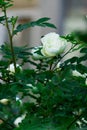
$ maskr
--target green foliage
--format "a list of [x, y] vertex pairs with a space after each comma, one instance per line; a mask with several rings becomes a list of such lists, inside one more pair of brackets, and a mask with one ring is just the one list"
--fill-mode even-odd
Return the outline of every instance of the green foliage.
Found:
[[36, 26], [46, 27], [50, 27], [55, 29], [57, 27], [51, 23], [46, 22], [51, 19], [50, 18], [44, 17], [45, 18], [40, 18], [40, 19], [36, 21], [30, 22], [23, 24], [18, 25], [16, 29], [15, 31], [14, 29], [14, 34], [18, 34], [17, 33], [22, 31], [28, 28]]
[[[24, 63], [29, 61], [29, 56], [32, 54], [28, 51], [32, 49], [33, 48], [29, 48], [26, 44], [26, 46], [18, 47], [14, 47], [15, 58], [17, 62], [20, 58], [21, 62], [22, 66]], [[5, 58], [5, 60], [9, 61], [10, 64], [12, 61], [11, 49], [9, 44], [5, 44], [1, 46], [1, 51], [3, 55], [3, 58]]]
[[3, 12], [3, 7], [8, 8], [12, 6], [13, 4], [12, 5], [12, 0], [0, 0], [0, 7], [2, 10]]
[[[28, 46], [24, 46], [20, 47], [13, 46], [13, 38], [17, 33], [22, 31], [30, 27], [38, 26], [56, 28], [53, 24], [48, 22], [51, 18], [44, 17], [32, 22], [27, 23], [16, 26], [16, 24], [18, 17], [14, 17], [8, 18], [7, 13], [7, 8], [13, 5], [11, 0], [0, 0], [0, 7], [3, 12], [3, 16], [0, 17], [0, 23], [7, 28], [9, 36], [9, 43], [4, 43], [0, 48], [0, 53], [4, 56], [0, 60], [0, 129], [7, 130], [46, 130], [87, 130], [87, 66], [82, 63], [87, 61], [87, 32], [75, 32], [70, 34], [66, 36], [61, 36], [62, 40], [68, 41], [72, 44], [71, 48], [61, 55], [61, 53], [51, 57], [46, 57], [42, 59], [35, 61], [31, 52], [33, 47], [29, 48]], [[64, 61], [63, 58], [76, 50], [82, 55], [78, 56], [74, 56]], [[32, 66], [25, 69], [24, 67], [27, 62]], [[41, 49], [35, 54], [41, 54]], [[8, 25], [11, 24], [12, 28]], [[73, 74], [74, 71], [77, 74]], [[17, 121], [18, 118], [20, 122]], [[20, 64], [18, 67], [18, 63]]]

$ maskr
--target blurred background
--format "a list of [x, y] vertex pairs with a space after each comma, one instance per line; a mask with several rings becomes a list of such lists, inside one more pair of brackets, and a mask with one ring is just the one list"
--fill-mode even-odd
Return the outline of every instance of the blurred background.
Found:
[[[40, 44], [40, 38], [41, 36], [46, 34], [50, 32], [54, 32], [54, 31], [60, 34], [60, 35], [65, 34], [67, 34], [73, 31], [78, 30], [86, 30], [87, 25], [85, 19], [86, 14], [87, 16], [87, 0], [14, 0], [14, 6], [9, 9], [8, 12], [8, 16], [17, 16], [19, 17], [18, 21], [18, 25], [20, 23], [25, 23], [31, 21], [36, 20], [42, 17], [48, 17], [52, 19], [48, 22], [51, 22], [55, 24], [57, 28], [56, 30], [54, 29], [37, 27], [31, 28], [26, 30], [21, 33], [19, 33], [16, 37], [15, 35], [14, 41], [14, 45], [20, 46], [18, 45], [24, 45], [28, 44], [31, 48], [31, 46], [35, 46]], [[4, 44], [2, 43], [9, 40], [8, 39], [7, 33], [5, 28], [0, 25], [0, 33], [1, 35], [0, 40], [0, 44]]]

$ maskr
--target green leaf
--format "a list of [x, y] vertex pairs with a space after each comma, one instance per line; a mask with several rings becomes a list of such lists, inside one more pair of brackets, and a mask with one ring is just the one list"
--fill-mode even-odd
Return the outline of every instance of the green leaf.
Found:
[[82, 48], [80, 51], [80, 53], [87, 53], [87, 48], [85, 47], [86, 48]]
[[11, 6], [12, 6], [14, 5], [10, 3], [14, 1], [10, 0], [0, 0], [0, 8], [4, 8], [2, 7], [9, 8]]
[[5, 16], [1, 16], [0, 19], [0, 23], [5, 20]]
[[51, 19], [47, 17], [43, 17], [45, 18], [39, 18], [41, 19], [37, 20], [37, 23], [42, 23], [47, 21]]
[[[29, 56], [32, 54], [28, 51], [32, 48], [29, 48], [26, 44], [25, 46], [19, 47], [14, 47], [14, 49], [16, 60], [21, 59], [22, 59], [23, 62], [29, 62], [28, 59], [29, 61]], [[1, 48], [1, 52], [3, 53], [3, 57], [6, 59], [10, 60], [11, 62], [12, 57], [10, 45], [8, 44], [4, 44], [6, 45], [2, 45]]]
[[46, 17], [42, 18], [40, 18], [40, 19], [36, 21], [30, 22], [23, 24], [19, 24], [16, 28], [16, 30], [14, 30], [14, 35], [18, 33], [19, 32], [20, 32], [28, 28], [37, 26], [46, 27], [56, 28], [55, 25], [54, 25], [50, 23], [46, 22], [47, 21], [50, 19]]
[[43, 24], [48, 27], [55, 28], [56, 30], [56, 26], [54, 24], [46, 22], [46, 23]]
[[6, 8], [8, 8], [12, 6], [13, 6], [13, 4], [9, 4], [9, 2], [6, 6]]

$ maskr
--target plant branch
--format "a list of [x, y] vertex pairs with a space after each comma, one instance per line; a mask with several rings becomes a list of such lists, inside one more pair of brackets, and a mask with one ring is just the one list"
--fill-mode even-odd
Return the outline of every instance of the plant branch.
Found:
[[82, 117], [83, 114], [82, 114], [78, 116], [69, 124], [69, 127], [68, 125], [67, 130], [71, 130], [70, 129], [75, 122]]
[[5, 16], [6, 23], [6, 27], [9, 35], [10, 44], [11, 48], [12, 58], [15, 70], [16, 72], [16, 62], [14, 50], [13, 45], [12, 36], [9, 26], [7, 16], [6, 9], [5, 6], [3, 11]]
[[58, 63], [69, 53], [70, 53], [73, 48], [77, 46], [77, 44], [76, 44], [70, 48], [62, 57], [58, 60], [52, 69], [54, 70]]

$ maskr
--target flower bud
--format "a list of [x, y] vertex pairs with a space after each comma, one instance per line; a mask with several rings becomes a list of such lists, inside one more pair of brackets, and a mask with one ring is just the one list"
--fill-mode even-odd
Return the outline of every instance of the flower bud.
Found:
[[[11, 74], [15, 73], [15, 70], [13, 62], [12, 64], [10, 64], [8, 68], [6, 69], [11, 72]], [[20, 68], [18, 69], [22, 70], [21, 66], [18, 65], [20, 64], [16, 64], [16, 68]]]
[[7, 105], [9, 101], [9, 99], [1, 99], [0, 102], [1, 103], [4, 105]]

